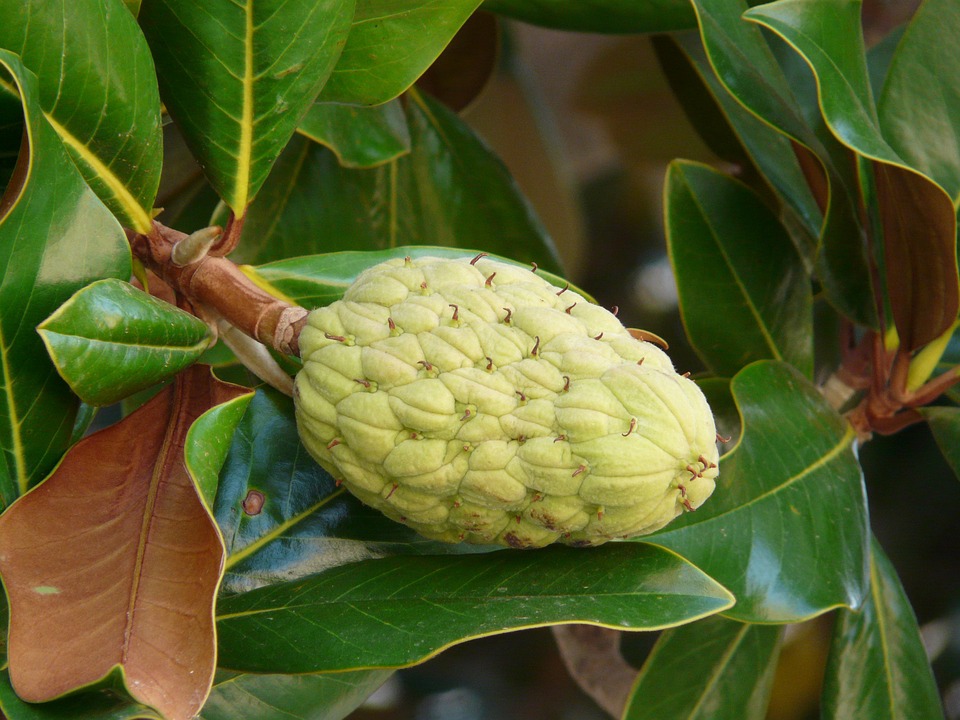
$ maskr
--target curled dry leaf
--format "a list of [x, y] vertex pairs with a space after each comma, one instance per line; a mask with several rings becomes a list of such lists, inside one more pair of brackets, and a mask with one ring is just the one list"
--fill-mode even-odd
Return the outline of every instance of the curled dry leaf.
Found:
[[176, 382], [122, 421], [85, 439], [68, 452], [54, 474], [0, 516], [0, 568], [10, 601], [9, 665], [12, 684], [22, 698], [33, 703], [49, 700], [100, 680], [119, 669], [132, 696], [171, 718], [190, 718], [198, 712], [209, 691], [215, 667], [216, 647], [213, 608], [225, 551], [213, 519], [199, 497], [184, 460], [184, 442], [191, 424], [208, 409], [249, 391], [216, 381], [206, 367], [194, 366], [177, 376]]

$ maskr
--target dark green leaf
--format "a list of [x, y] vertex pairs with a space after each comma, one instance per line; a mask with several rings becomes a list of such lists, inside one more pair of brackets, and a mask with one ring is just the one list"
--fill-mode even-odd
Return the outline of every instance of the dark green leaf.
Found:
[[743, 433], [737, 447], [721, 459], [717, 489], [709, 501], [695, 513], [688, 514], [648, 540], [678, 552], [726, 586], [737, 597], [737, 605], [725, 615], [747, 622], [791, 622], [809, 618], [839, 606], [858, 607], [866, 592], [868, 541], [866, 498], [854, 445], [855, 433], [841, 416], [831, 409], [814, 386], [788, 365], [764, 361], [746, 367], [732, 380], [732, 391], [743, 421]]
[[[696, 94], [698, 104], [709, 102], [715, 107], [713, 115], [699, 111], [696, 105], [688, 110], [688, 116], [705, 139], [712, 133], [724, 132], [725, 138], [709, 144], [718, 155], [738, 166], [740, 179], [762, 194], [768, 186], [757, 182], [755, 175], [758, 169], [765, 181], [795, 216], [801, 231], [793, 239], [806, 265], [811, 266], [824, 217], [809, 189], [790, 139], [747, 110], [725, 89], [711, 69], [699, 37], [693, 33], [682, 36], [678, 41], [665, 36], [655, 40], [655, 46], [669, 53], [670, 66], [664, 65], [669, 78], [687, 66], [686, 95]], [[694, 114], [702, 118], [705, 127], [698, 126]]]
[[722, 587], [677, 556], [644, 544], [611, 544], [586, 551], [557, 547], [534, 551], [501, 551], [477, 555], [392, 557], [344, 565], [294, 583], [279, 584], [221, 600], [218, 613], [221, 664], [230, 668], [263, 672], [289, 672], [401, 666], [422, 661], [454, 643], [475, 637], [564, 622], [580, 622], [638, 630], [670, 627], [727, 609], [734, 600]]
[[[797, 252], [781, 223], [748, 188], [704, 165], [676, 161], [669, 166], [665, 189], [665, 219], [669, 252], [679, 290], [681, 312], [689, 338], [705, 363], [717, 374], [731, 376], [752, 361], [766, 358], [789, 361], [808, 377], [812, 375], [812, 294], [809, 280]], [[756, 262], [762, 252], [763, 263]]]
[[[903, 36], [906, 26], [900, 26], [892, 31], [886, 36], [867, 50], [867, 63], [871, 90], [874, 97], [880, 98], [880, 109], [881, 125], [885, 124], [882, 92], [896, 49]], [[896, 142], [888, 137], [889, 141], [896, 147]], [[902, 151], [901, 156], [907, 157]]]
[[280, 159], [268, 184], [249, 212], [240, 245], [232, 256], [240, 261], [257, 264], [287, 257], [341, 250], [375, 250], [415, 244], [479, 249], [525, 261], [537, 261], [541, 267], [557, 272], [560, 263], [550, 239], [503, 164], [461, 120], [438, 103], [414, 91], [408, 94], [405, 111], [411, 137], [411, 152], [371, 170], [342, 169], [332, 153], [303, 138], [295, 138]]
[[705, 49], [711, 66], [726, 90], [748, 110], [792, 140], [801, 169], [825, 213], [824, 223], [820, 231], [820, 251], [816, 268], [827, 297], [840, 312], [860, 324], [877, 327], [877, 319], [863, 233], [859, 220], [858, 187], [852, 154], [833, 137], [814, 105], [814, 113], [810, 113], [794, 92], [803, 91], [794, 78], [788, 78], [759, 28], [742, 20], [741, 16], [747, 9], [747, 0], [693, 0]]
[[529, 23], [567, 30], [583, 32], [615, 33], [663, 32], [694, 28], [696, 21], [688, 0], [562, 0], [485, 0], [484, 8], [493, 12], [504, 14]]
[[378, 105], [398, 96], [410, 87], [433, 62], [481, 2], [478, 0], [356, 0], [356, 10], [345, 48], [320, 96], [323, 101], [368, 105]]
[[37, 328], [59, 373], [83, 401], [95, 405], [108, 405], [173, 375], [197, 360], [211, 342], [210, 330], [203, 321], [120, 280], [106, 279], [92, 284], [79, 291]]
[[955, 210], [952, 199], [943, 189], [920, 172], [906, 166], [882, 135], [870, 88], [860, 18], [860, 2], [838, 4], [829, 0], [783, 0], [751, 9], [745, 16], [778, 33], [807, 60], [817, 77], [820, 104], [825, 120], [835, 136], [851, 150], [872, 161], [883, 239], [888, 295], [902, 346], [912, 351], [940, 335], [953, 323], [960, 308], [960, 282], [957, 271]]
[[709, 377], [705, 378], [695, 377], [698, 386], [704, 394], [713, 413], [718, 433], [723, 438], [722, 447], [724, 452], [736, 446], [742, 430], [739, 412], [731, 392], [730, 379]]
[[956, 475], [960, 478], [960, 408], [954, 407], [927, 407], [919, 410], [928, 423], [939, 448]]
[[394, 159], [410, 151], [410, 138], [405, 116], [399, 100], [395, 100], [376, 107], [369, 107], [326, 102], [314, 104], [303, 119], [298, 129], [300, 133], [329, 148], [336, 154], [341, 166], [355, 168], [370, 168]]
[[623, 720], [661, 720], [665, 718], [683, 718], [687, 720], [761, 720], [765, 719], [778, 654], [781, 629], [775, 626], [743, 624], [718, 617], [711, 618], [666, 631], [656, 643], [637, 679]]
[[[381, 251], [349, 251], [293, 258], [259, 266], [255, 270], [256, 274], [292, 301], [309, 308], [328, 304], [340, 298], [362, 271], [376, 264], [395, 258], [428, 256], [450, 258], [475, 257], [479, 251], [475, 250], [429, 246], [407, 246]], [[539, 275], [557, 287], [562, 287], [568, 283], [561, 277], [542, 269], [536, 269]], [[502, 256], [489, 255], [498, 260], [523, 266], [523, 264]], [[571, 284], [572, 289], [588, 300], [592, 300], [591, 295]]]
[[199, 720], [337, 720], [346, 717], [355, 709], [392, 674], [392, 670], [366, 670], [354, 672], [325, 674], [280, 675], [260, 675], [242, 674], [215, 681], [211, 694], [199, 716]]
[[871, 549], [871, 590], [859, 611], [841, 609], [838, 613], [830, 655], [825, 676], [822, 717], [826, 720], [843, 720], [854, 717], [868, 717], [872, 720], [906, 720], [943, 718], [943, 712], [936, 684], [921, 639], [915, 616], [894, 568], [874, 538]]
[[879, 103], [880, 122], [885, 137], [898, 154], [913, 166], [935, 180], [956, 200], [960, 195], [960, 100], [955, 92], [960, 82], [960, 50], [955, 43], [943, 41], [960, 33], [960, 6], [949, 0], [928, 0], [921, 4], [902, 36], [890, 61], [890, 66]]
[[98, 690], [79, 694], [51, 702], [38, 704], [25, 702], [19, 699], [10, 684], [8, 669], [2, 669], [0, 673], [0, 710], [8, 720], [131, 720], [138, 719], [163, 720], [162, 716], [153, 709], [118, 695], [108, 690]]
[[0, 392], [0, 506], [5, 506], [43, 478], [58, 460], [71, 437], [78, 401], [57, 375], [34, 328], [79, 288], [102, 276], [129, 277], [130, 270], [129, 250], [120, 226], [83, 181], [58, 136], [43, 117], [35, 76], [12, 54], [0, 50], [0, 63], [16, 79], [12, 86], [0, 75], [0, 87], [21, 95], [29, 137], [21, 152], [20, 165], [0, 203], [0, 344], [0, 367], [4, 379]]
[[217, 192], [237, 215], [241, 216], [266, 179], [270, 169], [329, 76], [345, 43], [353, 14], [354, 0], [320, 0], [308, 4], [286, 0], [246, 0], [242, 4], [227, 0], [199, 3], [189, 0], [145, 0], [138, 17], [153, 51], [164, 102]]
[[0, 46], [19, 54], [25, 66], [38, 75], [40, 106], [88, 183], [124, 224], [144, 233], [151, 227], [151, 212], [159, 180], [162, 158], [159, 96], [150, 52], [133, 16], [120, 0], [83, 1], [69, 0], [0, 0]]

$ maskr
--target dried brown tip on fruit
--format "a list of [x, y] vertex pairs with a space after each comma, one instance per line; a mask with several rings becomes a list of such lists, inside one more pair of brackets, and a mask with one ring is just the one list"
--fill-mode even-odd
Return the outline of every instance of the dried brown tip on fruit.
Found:
[[488, 254], [484, 252], [480, 252], [470, 261], [470, 265], [474, 265], [482, 258], [488, 255]]
[[647, 331], [634, 328], [628, 328], [628, 332], [636, 339], [637, 339], [655, 344], [665, 350], [669, 350], [669, 344], [662, 338], [654, 333]]

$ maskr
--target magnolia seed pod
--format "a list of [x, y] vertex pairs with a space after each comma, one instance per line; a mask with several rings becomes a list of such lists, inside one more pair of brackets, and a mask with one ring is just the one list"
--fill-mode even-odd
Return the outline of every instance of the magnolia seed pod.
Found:
[[539, 547], [555, 542], [586, 546], [654, 532], [684, 512], [697, 509], [714, 491], [718, 459], [715, 422], [702, 392], [690, 379], [676, 373], [668, 356], [654, 344], [637, 339], [609, 312], [570, 290], [555, 287], [532, 271], [482, 257], [472, 260], [427, 257], [386, 261], [363, 272], [339, 301], [311, 312], [298, 340], [304, 366], [294, 381], [297, 422], [303, 443], [314, 458], [360, 500], [427, 537], [450, 542], [497, 543], [513, 547]]

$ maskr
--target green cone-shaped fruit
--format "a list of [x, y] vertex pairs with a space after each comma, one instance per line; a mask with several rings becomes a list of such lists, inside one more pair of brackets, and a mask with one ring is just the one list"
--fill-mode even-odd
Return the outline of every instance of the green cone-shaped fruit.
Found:
[[475, 261], [427, 258], [388, 261], [363, 272], [341, 300], [312, 312], [299, 338], [303, 367], [294, 384], [299, 435], [314, 458], [361, 500], [430, 538], [535, 548], [554, 542], [587, 545], [654, 532], [684, 511], [698, 508], [714, 490], [718, 458], [714, 420], [703, 395], [693, 382], [676, 373], [669, 358], [655, 345], [634, 338], [610, 312], [550, 284], [529, 270], [483, 258]]

